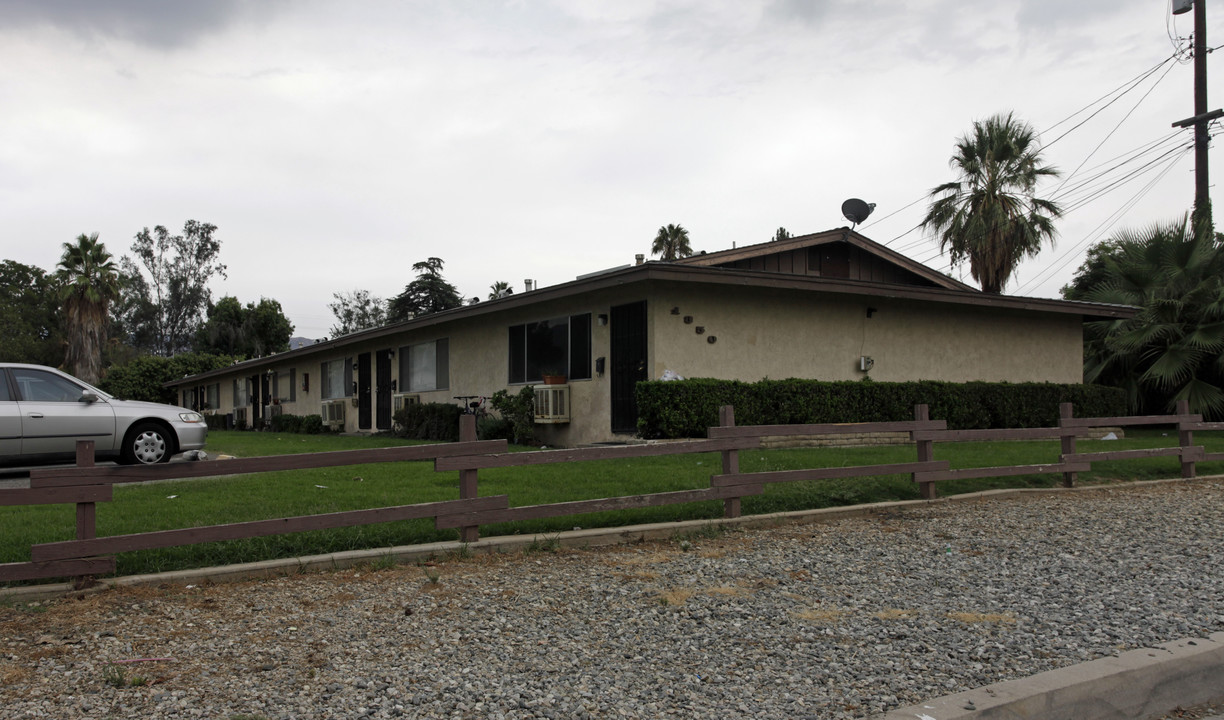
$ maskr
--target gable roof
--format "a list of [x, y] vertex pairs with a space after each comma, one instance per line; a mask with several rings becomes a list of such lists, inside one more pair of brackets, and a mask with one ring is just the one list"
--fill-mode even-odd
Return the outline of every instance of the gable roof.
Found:
[[845, 243], [860, 250], [905, 273], [920, 278], [935, 287], [969, 292], [980, 293], [978, 289], [956, 280], [869, 239], [848, 227], [844, 227], [824, 232], [792, 237], [785, 240], [771, 241], [720, 251], [692, 256], [674, 261], [673, 264], [712, 267], [744, 266], [749, 261], [770, 256], [779, 256], [799, 250], [837, 243]]

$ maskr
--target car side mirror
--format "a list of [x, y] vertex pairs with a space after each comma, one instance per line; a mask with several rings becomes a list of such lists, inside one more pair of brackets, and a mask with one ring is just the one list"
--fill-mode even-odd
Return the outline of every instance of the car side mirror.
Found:
[[79, 401], [89, 404], [91, 404], [98, 401], [98, 397], [97, 394], [89, 390], [83, 390]]

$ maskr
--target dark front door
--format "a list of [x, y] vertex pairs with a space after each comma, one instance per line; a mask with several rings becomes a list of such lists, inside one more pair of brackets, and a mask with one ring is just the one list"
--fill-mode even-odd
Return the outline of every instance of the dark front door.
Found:
[[249, 400], [251, 407], [250, 420], [248, 426], [252, 429], [257, 429], [261, 427], [262, 411], [262, 407], [264, 400], [264, 392], [261, 391], [261, 380], [266, 377], [262, 375], [252, 375], [248, 380], [250, 391]]
[[611, 421], [612, 431], [618, 433], [634, 433], [637, 428], [637, 410], [634, 392], [637, 382], [647, 379], [647, 356], [646, 301], [611, 307], [610, 323], [611, 391]]
[[376, 371], [376, 425], [378, 430], [390, 430], [392, 425], [391, 353], [390, 349], [377, 352]]
[[372, 392], [370, 359], [370, 353], [363, 353], [358, 355], [357, 363], [358, 403], [358, 429], [365, 430], [371, 429], [372, 414], [371, 410]]

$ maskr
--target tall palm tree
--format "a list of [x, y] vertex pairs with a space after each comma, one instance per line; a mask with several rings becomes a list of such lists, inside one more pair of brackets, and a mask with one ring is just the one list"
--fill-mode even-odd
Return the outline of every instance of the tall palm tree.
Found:
[[1117, 385], [1126, 389], [1132, 411], [1156, 413], [1173, 409], [1179, 399], [1188, 400], [1191, 411], [1224, 418], [1224, 246], [1205, 232], [1193, 233], [1184, 219], [1177, 223], [1155, 226], [1141, 232], [1122, 232], [1109, 245], [1097, 263], [1095, 285], [1080, 294], [1080, 299], [1141, 307], [1131, 319], [1090, 322], [1085, 325], [1085, 381]]
[[63, 254], [57, 266], [57, 278], [60, 283], [59, 293], [65, 318], [65, 334], [66, 342], [65, 365], [71, 373], [91, 384], [98, 383], [101, 370], [101, 354], [106, 341], [105, 335], [110, 303], [119, 297], [120, 288], [118, 268], [96, 232], [88, 236], [82, 234], [72, 243], [63, 243]]
[[661, 260], [668, 261], [691, 256], [693, 253], [690, 245], [688, 231], [680, 225], [669, 224], [660, 228], [653, 242], [651, 249], [651, 255], [661, 255]]
[[1057, 177], [1060, 171], [1044, 163], [1034, 129], [1009, 113], [974, 122], [973, 132], [958, 139], [955, 153], [948, 164], [959, 173], [959, 179], [934, 188], [930, 194], [932, 201], [921, 225], [939, 238], [941, 251], [949, 251], [954, 266], [968, 259], [972, 276], [986, 293], [1000, 293], [1022, 258], [1035, 256], [1047, 239], [1052, 245], [1055, 234], [1053, 220], [1062, 215], [1062, 209], [1053, 201], [1038, 198], [1034, 195], [1037, 182], [1044, 177]]
[[507, 281], [495, 281], [490, 287], [490, 293], [488, 297], [489, 300], [494, 300], [506, 297], [513, 294], [513, 289]]

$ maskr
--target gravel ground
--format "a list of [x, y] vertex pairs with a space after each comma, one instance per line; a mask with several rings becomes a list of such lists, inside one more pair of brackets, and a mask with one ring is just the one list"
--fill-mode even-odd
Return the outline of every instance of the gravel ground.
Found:
[[850, 718], [1136, 648], [1224, 630], [1224, 487], [1218, 479], [1193, 482], [932, 505], [821, 524], [717, 533], [658, 543], [582, 550], [554, 549], [545, 541], [533, 552], [445, 559], [427, 565], [329, 572], [221, 585], [129, 588], [20, 606], [0, 605], [0, 718], [22, 718], [432, 718]]

